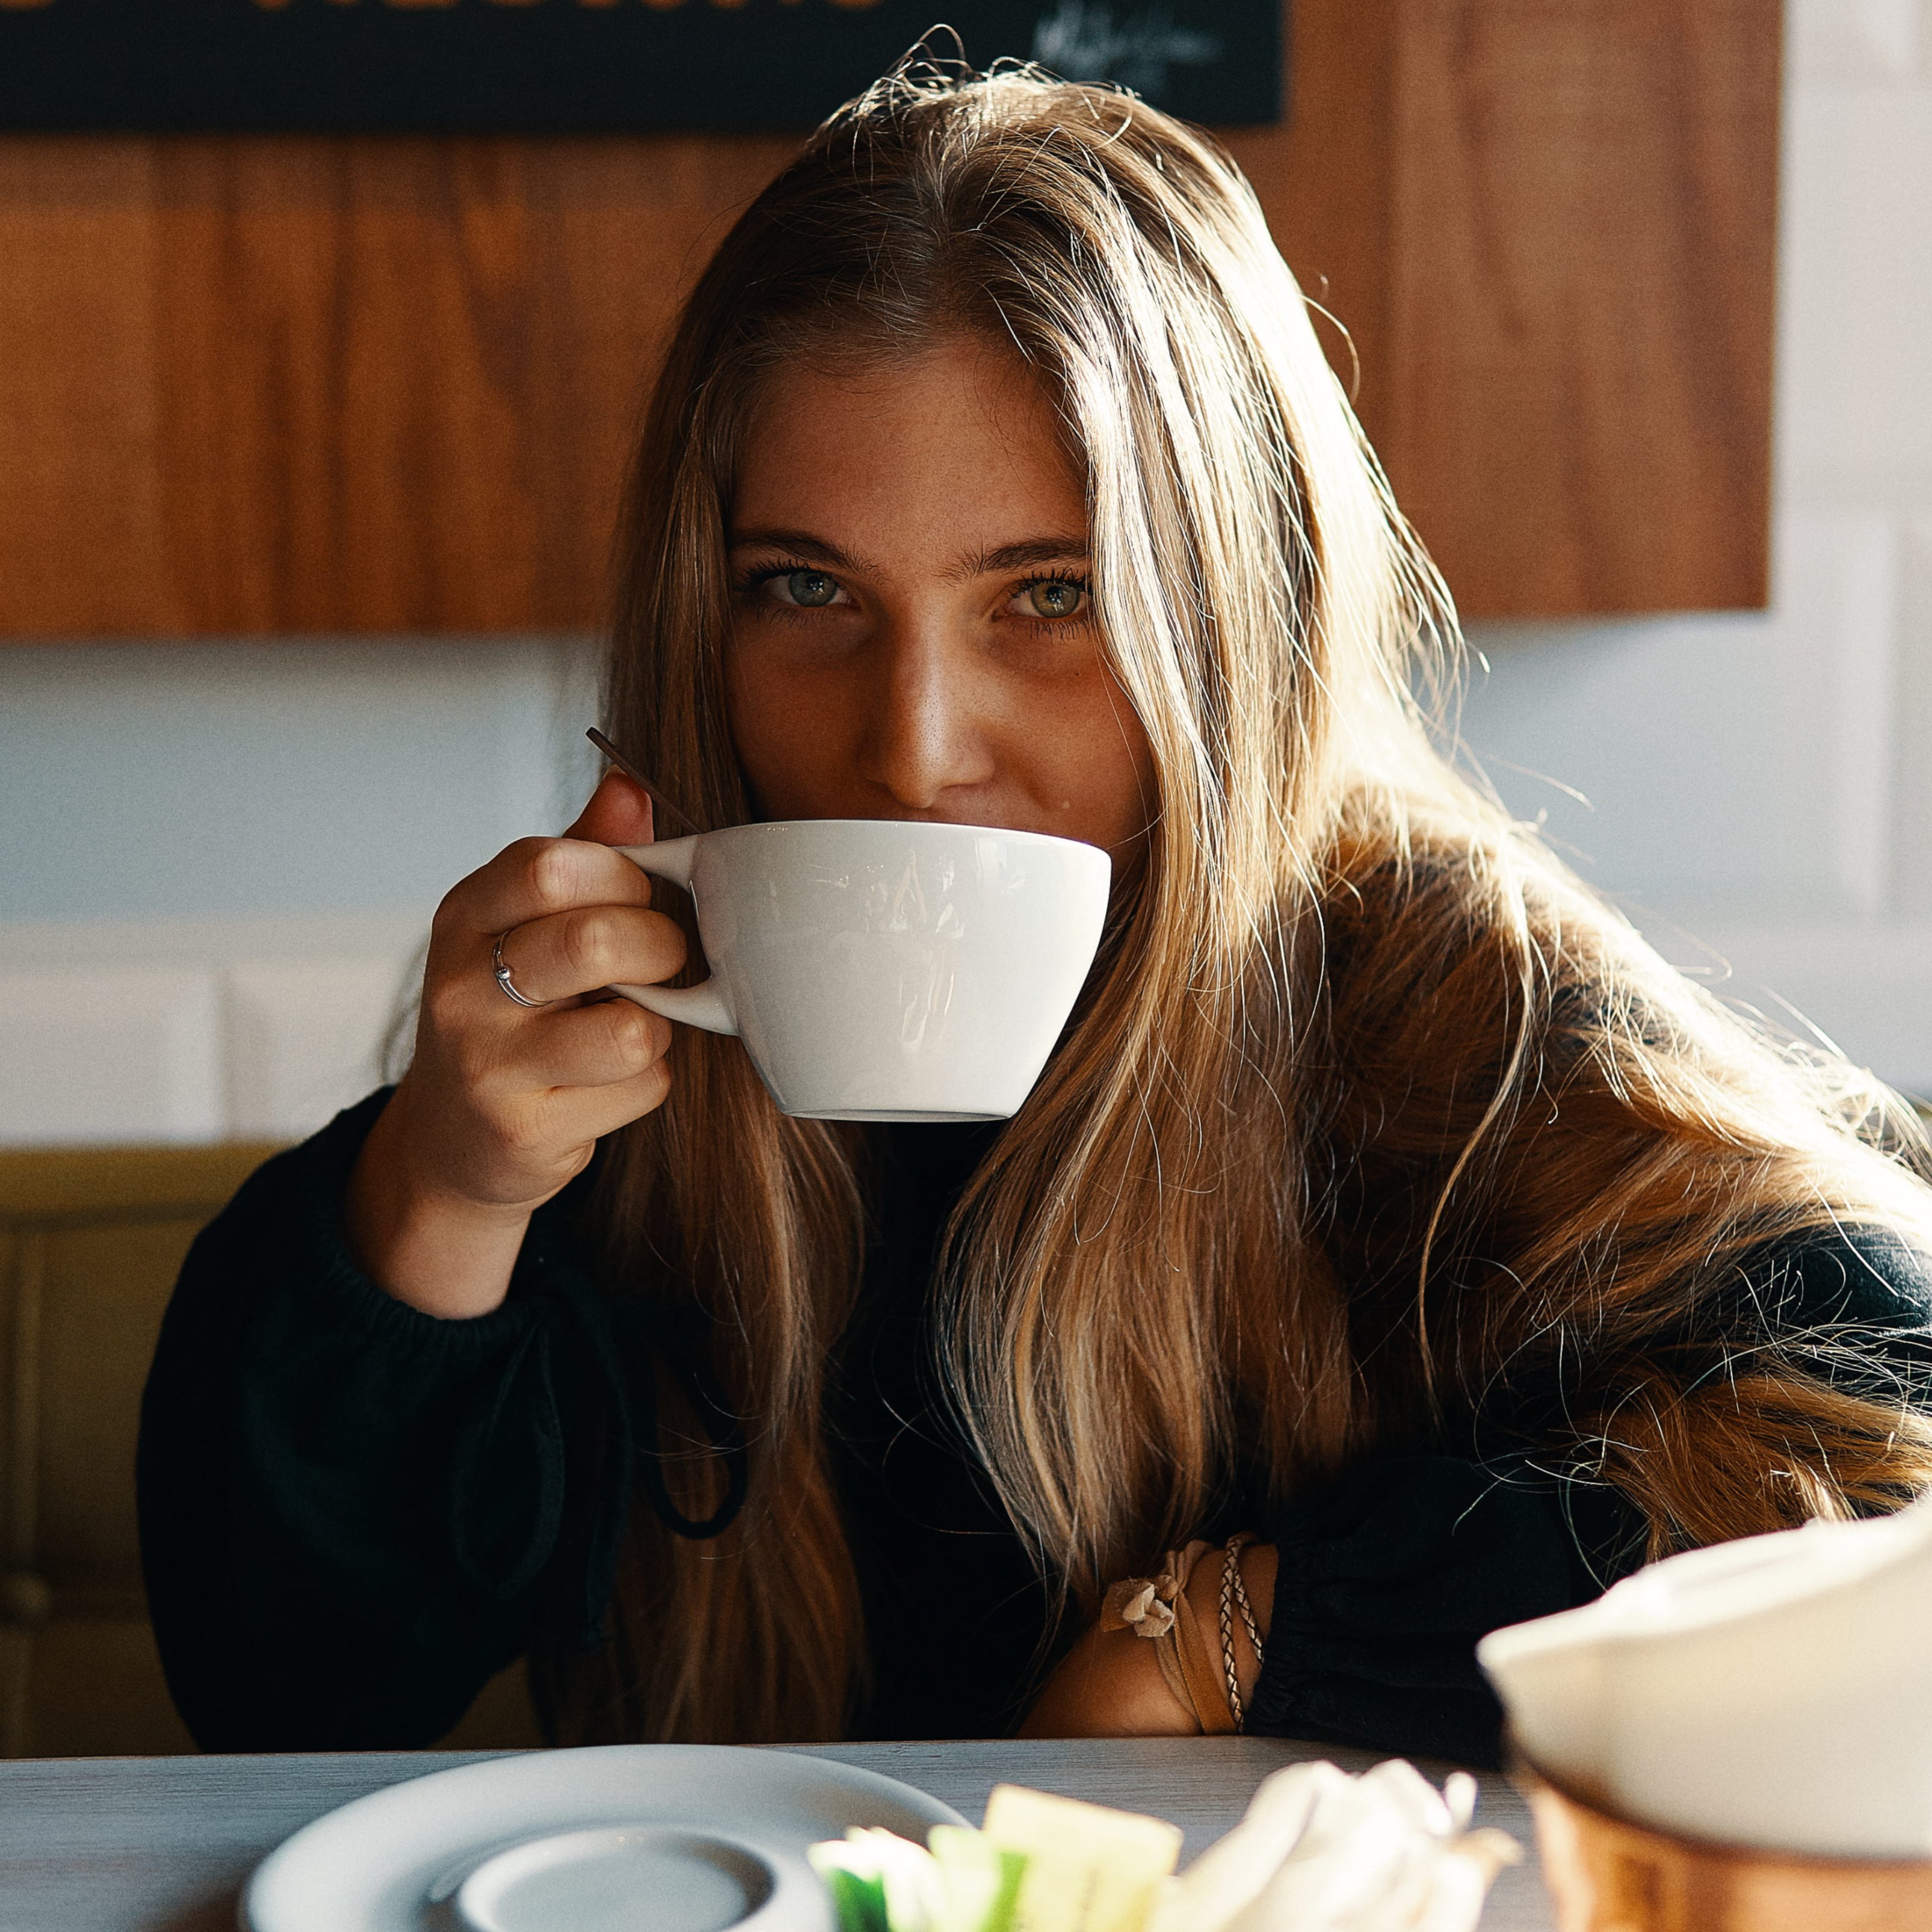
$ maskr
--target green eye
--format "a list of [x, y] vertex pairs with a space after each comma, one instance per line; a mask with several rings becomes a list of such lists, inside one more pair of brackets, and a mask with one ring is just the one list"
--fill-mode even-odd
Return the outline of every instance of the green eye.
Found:
[[832, 603], [839, 588], [835, 578], [820, 571], [802, 570], [791, 572], [784, 579], [788, 597], [791, 602], [805, 608], [822, 608]]
[[1034, 615], [1048, 620], [1066, 619], [1077, 614], [1086, 595], [1082, 586], [1064, 580], [1050, 580], [1030, 586], [1024, 594], [1028, 604]]

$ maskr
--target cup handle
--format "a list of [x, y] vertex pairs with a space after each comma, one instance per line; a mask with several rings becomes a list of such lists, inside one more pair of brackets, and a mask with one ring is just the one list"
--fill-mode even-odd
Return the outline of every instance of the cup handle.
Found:
[[[615, 986], [610, 989], [664, 1017], [715, 1033], [735, 1036], [739, 1030], [716, 974], [696, 986], [682, 988], [658, 986]], [[648, 874], [689, 890], [698, 836], [689, 836], [655, 844], [612, 848]]]

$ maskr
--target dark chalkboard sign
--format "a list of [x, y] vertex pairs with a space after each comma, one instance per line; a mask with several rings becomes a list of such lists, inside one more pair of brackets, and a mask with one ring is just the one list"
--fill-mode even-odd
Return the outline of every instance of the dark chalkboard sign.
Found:
[[[938, 10], [977, 67], [1004, 56], [1036, 59], [1066, 77], [1118, 81], [1186, 118], [1222, 124], [1262, 124], [1279, 118], [1282, 0], [0, 0], [0, 128], [16, 130], [580, 131], [788, 129], [808, 126], [884, 71], [932, 28]], [[950, 37], [940, 35], [934, 50], [956, 52]]]

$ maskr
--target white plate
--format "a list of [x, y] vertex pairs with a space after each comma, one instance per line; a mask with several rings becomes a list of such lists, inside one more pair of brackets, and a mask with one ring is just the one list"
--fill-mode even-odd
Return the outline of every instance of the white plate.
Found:
[[880, 1825], [921, 1842], [932, 1824], [964, 1822], [938, 1800], [880, 1774], [801, 1754], [725, 1747], [639, 1745], [539, 1752], [463, 1766], [393, 1786], [340, 1808], [295, 1834], [258, 1867], [242, 1902], [246, 1932], [615, 1932], [620, 1927], [658, 1932], [834, 1932], [830, 1900], [802, 1856], [806, 1846], [858, 1825]]

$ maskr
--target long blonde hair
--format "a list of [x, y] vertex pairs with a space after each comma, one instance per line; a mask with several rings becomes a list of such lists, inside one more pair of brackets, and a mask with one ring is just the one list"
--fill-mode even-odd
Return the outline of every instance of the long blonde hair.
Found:
[[[1746, 1250], [1807, 1226], [1874, 1220], [1932, 1238], [1927, 1192], [1895, 1157], [1910, 1118], [1851, 1069], [1778, 1048], [1676, 974], [1439, 751], [1421, 701], [1455, 644], [1448, 597], [1394, 506], [1246, 181], [1214, 142], [1128, 97], [1015, 72], [892, 77], [832, 119], [736, 223], [690, 298], [659, 380], [634, 464], [608, 700], [613, 730], [713, 825], [750, 815], [723, 704], [726, 526], [736, 455], [771, 372], [796, 359], [908, 354], [968, 328], [1010, 344], [1053, 397], [1088, 478], [1099, 616], [1113, 664], [1152, 745], [1159, 815], [1069, 1036], [959, 1203], [945, 1250], [940, 1342], [960, 1415], [1016, 1528], [1075, 1603], [1212, 1516], [1244, 1470], [1264, 1502], [1302, 1496], [1369, 1453], [1480, 1441], [1501, 1390], [1560, 1386], [1563, 1414], [1514, 1426], [1640, 1504], [1659, 1550], [1897, 1498], [1932, 1472], [1927, 1432], [1898, 1405], [1835, 1390], [1769, 1346], [1702, 1376], [1682, 1340], [1720, 1299]], [[610, 1290], [695, 1303], [752, 1444], [749, 1503], [713, 1544], [633, 1525], [617, 1641], [560, 1678], [560, 1725], [570, 1736], [752, 1739], [837, 1736], [862, 1672], [862, 1620], [821, 1435], [825, 1360], [855, 1297], [865, 1174], [851, 1130], [780, 1116], [736, 1043], [682, 1034], [671, 1098], [609, 1150], [598, 1197]], [[716, 1479], [696, 1456], [673, 1479], [693, 1514], [714, 1501]]]

